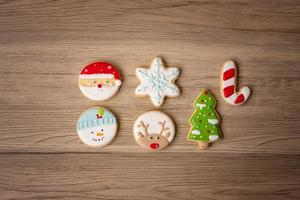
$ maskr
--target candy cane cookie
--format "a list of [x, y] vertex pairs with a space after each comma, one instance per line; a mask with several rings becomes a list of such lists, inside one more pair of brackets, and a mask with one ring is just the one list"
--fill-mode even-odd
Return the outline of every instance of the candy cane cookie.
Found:
[[250, 94], [250, 88], [248, 87], [242, 87], [238, 92], [236, 91], [237, 87], [237, 67], [233, 60], [232, 62], [231, 60], [224, 63], [222, 69], [220, 79], [220, 84], [221, 94], [223, 98], [228, 104], [233, 105], [241, 105], [249, 98]]

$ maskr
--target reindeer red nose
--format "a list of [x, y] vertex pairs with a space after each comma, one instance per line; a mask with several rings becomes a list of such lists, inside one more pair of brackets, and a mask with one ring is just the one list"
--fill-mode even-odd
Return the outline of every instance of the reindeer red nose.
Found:
[[157, 143], [151, 143], [150, 146], [150, 148], [154, 149], [158, 149], [159, 148], [159, 144]]
[[98, 88], [102, 88], [102, 85], [100, 84], [97, 85]]

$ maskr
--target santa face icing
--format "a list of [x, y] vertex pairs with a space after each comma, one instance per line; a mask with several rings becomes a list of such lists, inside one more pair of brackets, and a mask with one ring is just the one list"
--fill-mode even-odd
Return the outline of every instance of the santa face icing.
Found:
[[116, 94], [121, 84], [120, 78], [120, 74], [111, 64], [103, 62], [97, 62], [87, 65], [81, 72], [79, 78], [79, 85], [80, 89], [84, 95], [90, 99], [98, 101], [102, 101], [106, 100], [110, 98]]
[[80, 139], [86, 144], [92, 146], [103, 146], [109, 144], [114, 138], [117, 132], [117, 121], [115, 117], [112, 113], [112, 112], [106, 109], [107, 108], [98, 107], [94, 107], [96, 108], [91, 108], [84, 112], [80, 117], [77, 123], [77, 132]]
[[174, 138], [175, 134], [175, 128], [173, 122], [168, 115], [159, 111], [150, 111], [145, 113], [138, 117], [134, 124], [133, 133], [134, 131], [134, 137], [137, 143], [144, 148], [151, 151], [156, 151], [164, 148], [169, 145]]

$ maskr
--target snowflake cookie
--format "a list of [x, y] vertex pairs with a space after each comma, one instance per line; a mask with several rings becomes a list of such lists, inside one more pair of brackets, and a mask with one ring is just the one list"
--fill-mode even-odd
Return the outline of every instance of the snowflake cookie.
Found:
[[156, 107], [160, 107], [163, 103], [166, 96], [172, 97], [176, 97], [180, 95], [180, 91], [176, 85], [175, 86], [175, 81], [178, 77], [180, 70], [174, 67], [166, 68], [164, 64], [160, 58], [155, 58], [152, 63], [149, 69], [143, 68], [136, 68], [136, 75], [141, 82], [137, 87], [135, 91], [136, 95], [143, 96], [149, 95], [153, 103]]

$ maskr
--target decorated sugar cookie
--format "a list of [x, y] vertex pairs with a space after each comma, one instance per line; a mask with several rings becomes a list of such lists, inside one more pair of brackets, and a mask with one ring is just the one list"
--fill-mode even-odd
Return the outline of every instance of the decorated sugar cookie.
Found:
[[79, 86], [81, 91], [87, 98], [98, 101], [102, 101], [106, 100], [110, 98], [116, 94], [121, 84], [120, 75], [120, 74], [116, 68], [110, 64], [105, 62], [96, 62], [86, 66], [81, 72], [79, 78]]
[[248, 87], [242, 87], [239, 92], [236, 91], [237, 85], [237, 68], [236, 64], [232, 61], [228, 61], [223, 64], [220, 80], [220, 82], [221, 94], [223, 98], [228, 104], [233, 105], [242, 105], [249, 98], [250, 94], [250, 88]]
[[149, 95], [155, 107], [159, 107], [162, 105], [166, 96], [172, 97], [176, 97], [180, 95], [180, 92], [178, 88], [175, 84], [175, 81], [180, 73], [179, 69], [174, 67], [168, 68], [165, 67], [164, 64], [160, 58], [155, 58], [152, 63], [149, 69], [143, 68], [136, 68], [136, 75], [141, 82], [137, 87], [135, 91], [136, 95], [144, 96]]
[[195, 110], [193, 114], [190, 119], [190, 123], [191, 127], [190, 131], [188, 135], [188, 140], [196, 141], [200, 149], [204, 149], [208, 148], [209, 144], [218, 140], [222, 137], [220, 126], [220, 119], [215, 109], [216, 104], [216, 100], [209, 91], [205, 89], [201, 92], [199, 96], [194, 103]]
[[102, 107], [95, 107], [87, 110], [81, 115], [77, 123], [77, 132], [80, 139], [86, 144], [92, 146], [100, 146], [98, 147], [104, 146], [108, 144], [115, 138], [117, 131], [117, 121], [113, 113], [107, 109]]
[[144, 148], [145, 148], [151, 151], [156, 151], [164, 148], [169, 145], [170, 142], [174, 139], [175, 133], [175, 128], [173, 122], [170, 118], [169, 116], [162, 112], [158, 111], [149, 111], [139, 116], [137, 120], [135, 121], [133, 131], [134, 137], [137, 143]]

